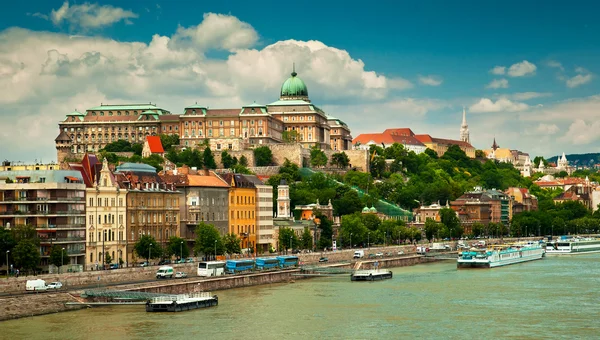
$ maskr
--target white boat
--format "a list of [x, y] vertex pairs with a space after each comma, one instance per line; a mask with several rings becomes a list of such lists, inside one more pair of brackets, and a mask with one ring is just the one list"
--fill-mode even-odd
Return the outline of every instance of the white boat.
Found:
[[522, 243], [502, 245], [494, 245], [487, 248], [471, 248], [460, 253], [457, 262], [457, 268], [492, 268], [507, 265], [530, 261], [541, 259], [544, 255], [545, 251], [541, 244], [534, 242]]
[[567, 238], [561, 237], [561, 239], [551, 241], [546, 243], [546, 253], [549, 255], [555, 255], [578, 254], [596, 252], [600, 252], [600, 239], [595, 237], [577, 237]]

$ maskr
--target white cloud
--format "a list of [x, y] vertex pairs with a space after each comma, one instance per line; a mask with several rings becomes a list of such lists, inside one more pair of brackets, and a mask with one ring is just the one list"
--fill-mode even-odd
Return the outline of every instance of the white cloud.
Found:
[[53, 9], [49, 15], [38, 13], [31, 14], [33, 16], [52, 21], [53, 25], [60, 25], [64, 22], [68, 23], [72, 29], [82, 29], [80, 30], [96, 29], [108, 26], [118, 22], [123, 21], [128, 24], [131, 23], [130, 19], [138, 18], [137, 14], [131, 11], [109, 5], [102, 5], [86, 3], [79, 5], [69, 5], [69, 1], [65, 1], [61, 7], [57, 9]]
[[506, 70], [506, 67], [502, 66], [496, 66], [490, 70], [490, 73], [497, 75], [504, 75]]
[[531, 92], [523, 92], [519, 93], [515, 93], [510, 96], [513, 99], [518, 101], [522, 101], [532, 99], [552, 96], [552, 93]]
[[425, 76], [419, 75], [418, 79], [421, 84], [423, 85], [434, 86], [438, 86], [442, 84], [443, 80], [442, 78], [437, 76], [431, 75]]
[[547, 66], [548, 66], [552, 68], [557, 68], [561, 70], [562, 71], [564, 71], [564, 67], [563, 66], [560, 62], [552, 60], [551, 60], [547, 62]]
[[478, 102], [470, 106], [469, 111], [475, 113], [485, 113], [508, 112], [513, 112], [524, 111], [530, 107], [525, 103], [513, 102], [510, 100], [505, 98], [501, 98], [494, 102], [493, 100], [486, 98], [481, 98]]
[[[0, 159], [43, 158], [48, 161], [55, 158], [55, 150], [52, 143], [57, 133], [57, 123], [76, 107], [79, 111], [104, 103], [156, 102], [159, 106], [179, 114], [185, 105], [196, 102], [212, 107], [233, 108], [252, 102], [267, 103], [278, 100], [280, 87], [291, 71], [293, 61], [299, 76], [307, 85], [312, 101], [321, 106], [344, 103], [343, 108], [333, 113], [358, 130], [364, 123], [364, 115], [353, 118], [350, 112], [366, 107], [377, 112], [382, 122], [390, 109], [402, 115], [410, 111], [420, 116], [440, 105], [418, 99], [397, 99], [397, 91], [413, 87], [412, 83], [402, 77], [389, 77], [368, 69], [363, 61], [352, 57], [347, 51], [326, 45], [318, 41], [303, 41], [289, 40], [276, 42], [263, 48], [254, 48], [258, 35], [252, 27], [234, 17], [208, 14], [198, 26], [180, 29], [171, 36], [154, 35], [149, 43], [139, 42], [121, 42], [97, 36], [71, 36], [59, 33], [39, 32], [16, 28], [0, 31], [0, 95], [0, 125], [12, 127], [0, 130]], [[214, 60], [203, 53], [215, 49], [230, 51], [223, 57]], [[173, 41], [181, 38], [182, 32], [192, 32], [187, 43]], [[197, 36], [200, 31], [204, 37]]]
[[507, 88], [509, 87], [507, 79], [501, 78], [503, 79], [495, 79], [491, 81], [487, 86], [486, 84], [486, 88], [496, 89], [501, 88]]
[[566, 80], [566, 84], [568, 88], [573, 88], [589, 83], [592, 79], [592, 75], [590, 74], [579, 74], [575, 76]]
[[191, 45], [202, 50], [210, 48], [232, 51], [239, 49], [248, 48], [254, 46], [258, 39], [258, 34], [250, 24], [241, 21], [237, 18], [233, 16], [213, 13], [206, 13], [203, 17], [203, 21], [198, 25], [187, 28], [179, 27], [173, 37], [171, 43], [176, 47], [187, 47]]
[[535, 65], [531, 63], [526, 60], [521, 61], [523, 62], [516, 63], [510, 66], [508, 70], [508, 75], [512, 77], [519, 77], [534, 74], [537, 68], [536, 65]]
[[591, 122], [587, 122], [582, 119], [576, 119], [569, 127], [568, 131], [560, 140], [567, 143], [571, 143], [575, 145], [583, 145], [598, 141], [600, 139], [600, 135], [596, 132], [600, 129], [600, 121], [595, 120]]
[[541, 123], [537, 126], [535, 131], [541, 134], [551, 135], [555, 134], [559, 131], [559, 127], [555, 124], [551, 124]]

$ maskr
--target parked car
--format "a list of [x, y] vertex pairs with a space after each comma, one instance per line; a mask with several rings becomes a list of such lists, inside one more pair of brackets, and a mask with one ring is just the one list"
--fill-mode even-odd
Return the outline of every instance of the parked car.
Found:
[[26, 291], [45, 291], [48, 289], [44, 280], [40, 279], [35, 279], [37, 280], [27, 280], [26, 285]]
[[52, 283], [48, 284], [47, 289], [59, 289], [63, 287], [61, 286], [63, 286], [61, 282], [50, 282]]
[[171, 264], [171, 260], [169, 259], [161, 259], [163, 260], [159, 261], [158, 265], [162, 265]]
[[156, 278], [158, 279], [163, 278], [172, 278], [174, 274], [174, 270], [173, 267], [169, 266], [163, 266], [159, 268], [156, 274]]
[[399, 250], [397, 254], [400, 255], [404, 255], [405, 254], [403, 250], [400, 250], [400, 252]]
[[194, 259], [192, 258], [188, 258], [184, 261], [187, 263], [193, 263], [194, 261]]
[[176, 272], [175, 277], [176, 278], [186, 278], [187, 276], [188, 275], [184, 272]]
[[385, 255], [383, 253], [379, 252], [374, 255], [377, 257], [382, 257]]
[[118, 269], [119, 267], [119, 265], [117, 264], [110, 264], [109, 269]]
[[328, 258], [326, 257], [321, 257], [319, 260], [319, 262], [328, 262]]
[[149, 263], [145, 261], [144, 262], [140, 262], [139, 265], [141, 267], [145, 267], [149, 266]]
[[178, 264], [182, 264], [185, 263], [185, 259], [180, 259], [178, 261], [177, 259], [174, 263]]

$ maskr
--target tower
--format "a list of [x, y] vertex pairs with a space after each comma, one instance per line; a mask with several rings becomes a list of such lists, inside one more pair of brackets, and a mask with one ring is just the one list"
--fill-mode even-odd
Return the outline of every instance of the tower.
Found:
[[568, 165], [568, 161], [564, 152], [562, 153], [562, 157], [560, 157], [557, 163], [557, 169], [562, 170], [566, 170], [569, 164]]
[[467, 108], [463, 107], [463, 113], [462, 122], [460, 130], [460, 140], [464, 142], [466, 142], [470, 144], [470, 139], [468, 125], [466, 121], [466, 109]]
[[66, 159], [72, 157], [72, 140], [64, 130], [62, 130], [55, 140], [55, 144], [57, 151], [57, 163], [60, 165], [64, 163]]
[[290, 206], [291, 202], [289, 195], [289, 187], [283, 178], [278, 186], [277, 209], [277, 217], [284, 218], [291, 218], [291, 210]]

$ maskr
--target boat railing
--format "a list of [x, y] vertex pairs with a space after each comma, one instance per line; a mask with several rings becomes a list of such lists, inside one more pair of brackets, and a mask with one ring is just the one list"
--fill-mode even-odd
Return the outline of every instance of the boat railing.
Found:
[[173, 296], [165, 296], [155, 297], [149, 300], [153, 303], [160, 303], [178, 301], [183, 301], [193, 299], [206, 298], [210, 298], [213, 296], [212, 293], [208, 292], [199, 292], [197, 293], [181, 294]]

